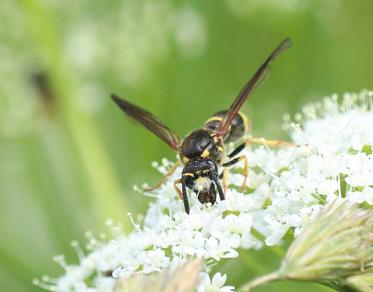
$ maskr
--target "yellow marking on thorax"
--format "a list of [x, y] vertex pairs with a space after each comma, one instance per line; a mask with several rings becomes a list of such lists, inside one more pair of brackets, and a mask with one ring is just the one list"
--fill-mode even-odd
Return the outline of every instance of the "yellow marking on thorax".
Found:
[[202, 152], [201, 157], [204, 158], [208, 157], [210, 153], [208, 149], [206, 149]]
[[217, 146], [218, 151], [220, 152], [224, 152], [224, 151], [223, 147]]
[[212, 121], [219, 121], [219, 122], [223, 121], [223, 118], [222, 117], [214, 116], [210, 118], [204, 123], [206, 124]]

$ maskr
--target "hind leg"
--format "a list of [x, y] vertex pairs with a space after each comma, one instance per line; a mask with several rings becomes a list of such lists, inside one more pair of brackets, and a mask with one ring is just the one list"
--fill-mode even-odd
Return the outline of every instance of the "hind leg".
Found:
[[167, 178], [173, 174], [176, 170], [179, 165], [180, 165], [180, 161], [176, 161], [173, 166], [169, 169], [165, 176], [162, 178], [160, 182], [153, 186], [148, 188], [146, 188], [143, 190], [149, 192], [153, 191], [158, 188], [163, 184], [166, 182]]
[[289, 142], [278, 140], [269, 140], [262, 138], [250, 138], [245, 141], [246, 146], [247, 145], [252, 144], [256, 144], [265, 145], [271, 147], [300, 147], [301, 145], [296, 144]]

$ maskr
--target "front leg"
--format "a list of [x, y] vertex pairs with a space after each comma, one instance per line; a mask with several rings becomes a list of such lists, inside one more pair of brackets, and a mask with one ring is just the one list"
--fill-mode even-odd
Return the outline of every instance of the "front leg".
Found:
[[182, 180], [180, 179], [176, 179], [178, 180], [175, 180], [173, 184], [174, 188], [176, 191], [180, 199], [183, 200], [183, 195], [179, 188], [177, 187], [177, 183], [178, 184], [182, 183]]
[[219, 177], [217, 173], [215, 173], [217, 174], [213, 176], [212, 179], [213, 180], [215, 185], [217, 189], [219, 194], [220, 200], [225, 200], [225, 194], [226, 190], [223, 191], [222, 187], [221, 186], [219, 181]]
[[182, 196], [183, 200], [186, 213], [189, 214], [190, 212], [190, 208], [187, 195], [186, 185], [185, 178], [182, 178], [182, 182], [181, 180], [182, 186]]

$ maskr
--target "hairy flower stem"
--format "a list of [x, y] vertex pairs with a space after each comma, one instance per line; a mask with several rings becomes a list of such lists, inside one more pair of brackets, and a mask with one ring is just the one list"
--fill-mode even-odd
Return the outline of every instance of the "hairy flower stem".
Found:
[[247, 283], [242, 287], [241, 286], [241, 291], [244, 292], [251, 291], [251, 289], [252, 289], [259, 286], [282, 279], [278, 273], [279, 272], [274, 272], [257, 278]]

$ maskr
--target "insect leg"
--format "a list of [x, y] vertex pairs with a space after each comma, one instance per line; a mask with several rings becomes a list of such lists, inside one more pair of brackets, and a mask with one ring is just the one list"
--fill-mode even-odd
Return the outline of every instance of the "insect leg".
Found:
[[182, 182], [182, 180], [180, 179], [176, 179], [178, 180], [175, 180], [173, 184], [174, 188], [176, 191], [180, 199], [183, 200], [183, 195], [181, 191], [177, 186], [177, 184], [183, 183]]
[[[228, 187], [228, 178], [229, 172], [228, 174], [228, 169], [227, 167], [235, 164], [240, 161], [240, 157], [237, 157], [223, 164], [224, 169], [221, 175], [223, 180], [223, 184], [224, 192], [226, 192]], [[234, 150], [231, 154], [236, 151]]]
[[186, 213], [189, 214], [190, 212], [190, 208], [188, 200], [186, 186], [184, 177], [181, 182], [182, 184], [182, 196], [183, 200]]
[[228, 156], [229, 158], [233, 158], [234, 157], [242, 151], [246, 146], [246, 142], [245, 142], [241, 144], [232, 151]]
[[227, 168], [225, 167], [222, 174], [223, 174], [223, 182], [224, 194], [227, 191], [228, 187], [228, 179], [229, 173]]
[[246, 189], [247, 185], [246, 185], [248, 174], [249, 168], [248, 164], [248, 160], [246, 156], [241, 156], [240, 159], [243, 160], [244, 160], [244, 165], [243, 170], [244, 180], [242, 186], [242, 191], [244, 192]]
[[252, 144], [256, 144], [265, 145], [271, 147], [279, 147], [283, 146], [288, 147], [300, 147], [301, 145], [296, 144], [289, 142], [278, 140], [267, 140], [263, 138], [249, 138], [251, 139], [247, 139], [245, 142], [246, 145]]
[[[242, 190], [245, 191], [246, 187], [246, 182], [247, 180], [249, 167], [248, 166], [248, 160], [246, 156], [244, 155], [237, 157], [228, 162], [223, 164], [223, 166], [227, 167], [235, 164], [242, 160], [244, 161], [243, 172], [244, 180], [242, 186]], [[226, 169], [225, 167], [224, 171]]]
[[176, 170], [179, 165], [180, 165], [180, 161], [176, 161], [173, 166], [169, 169], [165, 176], [162, 178], [160, 182], [153, 186], [148, 188], [146, 188], [143, 190], [149, 192], [153, 191], [158, 188], [163, 184], [164, 184], [168, 177], [172, 175]]
[[217, 177], [213, 177], [213, 179], [219, 194], [220, 200], [225, 200], [225, 196], [222, 188], [219, 181], [218, 177], [216, 176]]
[[237, 157], [223, 164], [224, 167], [227, 167], [235, 164], [239, 162], [240, 161], [240, 157]]

